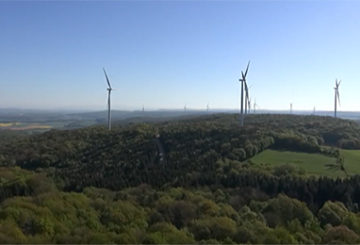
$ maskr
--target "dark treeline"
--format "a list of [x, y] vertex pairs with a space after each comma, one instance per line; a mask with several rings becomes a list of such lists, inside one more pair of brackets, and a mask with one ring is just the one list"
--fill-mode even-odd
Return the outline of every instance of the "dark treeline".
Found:
[[[246, 119], [247, 126], [242, 129], [238, 126], [238, 120], [237, 115], [225, 115], [202, 116], [196, 119], [154, 124], [139, 124], [115, 127], [113, 131], [109, 132], [101, 127], [93, 127], [67, 131], [53, 130], [43, 134], [26, 137], [0, 143], [0, 164], [4, 166], [18, 166], [31, 170], [41, 169], [56, 177], [61, 185], [67, 190], [80, 190], [88, 186], [93, 186], [109, 188], [115, 190], [125, 187], [134, 186], [144, 183], [159, 187], [168, 184], [187, 185], [190, 179], [195, 179], [189, 183], [196, 183], [200, 185], [216, 185], [220, 184], [233, 185], [243, 183], [243, 178], [251, 178], [253, 172], [246, 177], [246, 167], [241, 162], [268, 148], [285, 149], [309, 152], [317, 152], [334, 155], [338, 154], [337, 150], [328, 146], [337, 147], [356, 146], [360, 140], [360, 126], [355, 122], [327, 117], [278, 115], [249, 115]], [[232, 166], [226, 168], [240, 173], [232, 179], [220, 180], [218, 173], [224, 171], [219, 163], [228, 161], [232, 162]], [[157, 133], [166, 153], [166, 161], [160, 162], [159, 152], [155, 139]], [[313, 196], [317, 195], [316, 191], [309, 191]], [[312, 198], [308, 203], [318, 199]], [[335, 180], [328, 179], [330, 184]], [[274, 187], [280, 184], [274, 183]]]

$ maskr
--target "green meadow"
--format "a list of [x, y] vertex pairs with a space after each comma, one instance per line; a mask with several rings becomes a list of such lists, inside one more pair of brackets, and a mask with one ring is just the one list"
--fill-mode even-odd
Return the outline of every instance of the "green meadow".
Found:
[[360, 150], [341, 150], [341, 153], [345, 160], [345, 167], [349, 173], [350, 174], [360, 174]]
[[[293, 165], [300, 169], [303, 169], [307, 175], [325, 176], [336, 177], [344, 177], [344, 174], [340, 171], [332, 170], [327, 168], [326, 164], [333, 164], [337, 161], [335, 158], [320, 154], [311, 153], [307, 153], [287, 151], [270, 150], [266, 150], [261, 153], [257, 155], [250, 159], [250, 162], [267, 167], [274, 167], [288, 164]], [[341, 150], [341, 153], [345, 160], [345, 167], [349, 174], [360, 174], [360, 150]]]

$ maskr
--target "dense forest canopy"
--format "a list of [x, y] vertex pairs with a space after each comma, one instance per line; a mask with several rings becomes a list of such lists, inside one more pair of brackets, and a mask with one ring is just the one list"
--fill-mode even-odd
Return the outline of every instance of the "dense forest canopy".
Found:
[[348, 178], [337, 178], [308, 176], [287, 166], [270, 169], [252, 164], [250, 158], [267, 149], [271, 149], [323, 154], [340, 159], [340, 149], [360, 149], [360, 126], [357, 122], [328, 117], [284, 115], [247, 115], [244, 128], [239, 128], [238, 115], [218, 114], [183, 120], [153, 123], [119, 124], [110, 132], [100, 125], [72, 130], [53, 130], [37, 135], [10, 137], [6, 135], [0, 137], [0, 206], [0, 242], [9, 243], [21, 242], [96, 243], [219, 243], [302, 243], [359, 242], [360, 228], [360, 176], [349, 173]]

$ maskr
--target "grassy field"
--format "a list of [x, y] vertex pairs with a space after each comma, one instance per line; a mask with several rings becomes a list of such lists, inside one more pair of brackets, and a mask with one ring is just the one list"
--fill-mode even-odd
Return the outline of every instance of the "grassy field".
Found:
[[349, 174], [360, 174], [360, 150], [341, 150], [341, 153], [345, 160], [345, 167]]
[[7, 128], [14, 127], [22, 124], [18, 122], [0, 122], [0, 128]]
[[55, 121], [33, 122], [0, 122], [0, 130], [5, 130], [26, 131], [35, 131], [44, 132], [51, 129], [67, 129], [80, 128], [90, 126], [96, 124], [97, 124], [97, 122], [93, 120], [60, 120], [59, 121]]
[[[250, 159], [251, 162], [255, 164], [261, 164], [267, 166], [273, 167], [287, 164], [291, 164], [303, 169], [307, 175], [312, 175], [336, 177], [344, 177], [345, 175], [340, 171], [329, 170], [325, 165], [331, 163], [335, 163], [336, 159], [320, 154], [314, 154], [297, 152], [283, 151], [270, 150], [266, 150], [261, 153]], [[344, 156], [345, 162], [345, 167], [350, 174], [360, 174], [360, 150], [341, 150], [341, 154]]]

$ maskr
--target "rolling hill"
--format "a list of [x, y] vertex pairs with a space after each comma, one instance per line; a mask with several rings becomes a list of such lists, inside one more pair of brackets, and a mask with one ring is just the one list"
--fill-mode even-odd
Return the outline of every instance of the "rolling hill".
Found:
[[[9, 135], [0, 137], [0, 242], [5, 243], [15, 243], [27, 241], [34, 243], [196, 243], [233, 243], [318, 243], [341, 242], [356, 243], [360, 241], [360, 219], [359, 215], [360, 195], [360, 178], [357, 174], [360, 144], [360, 125], [353, 121], [315, 116], [287, 115], [248, 115], [243, 128], [239, 128], [238, 115], [228, 114], [215, 114], [158, 122], [117, 124], [110, 133], [103, 125], [70, 130], [51, 130], [41, 134], [13, 137]], [[332, 171], [324, 167], [328, 159], [334, 165], [340, 157], [345, 159], [344, 165], [350, 174], [346, 177], [340, 169]], [[297, 167], [287, 164], [291, 160]]]

